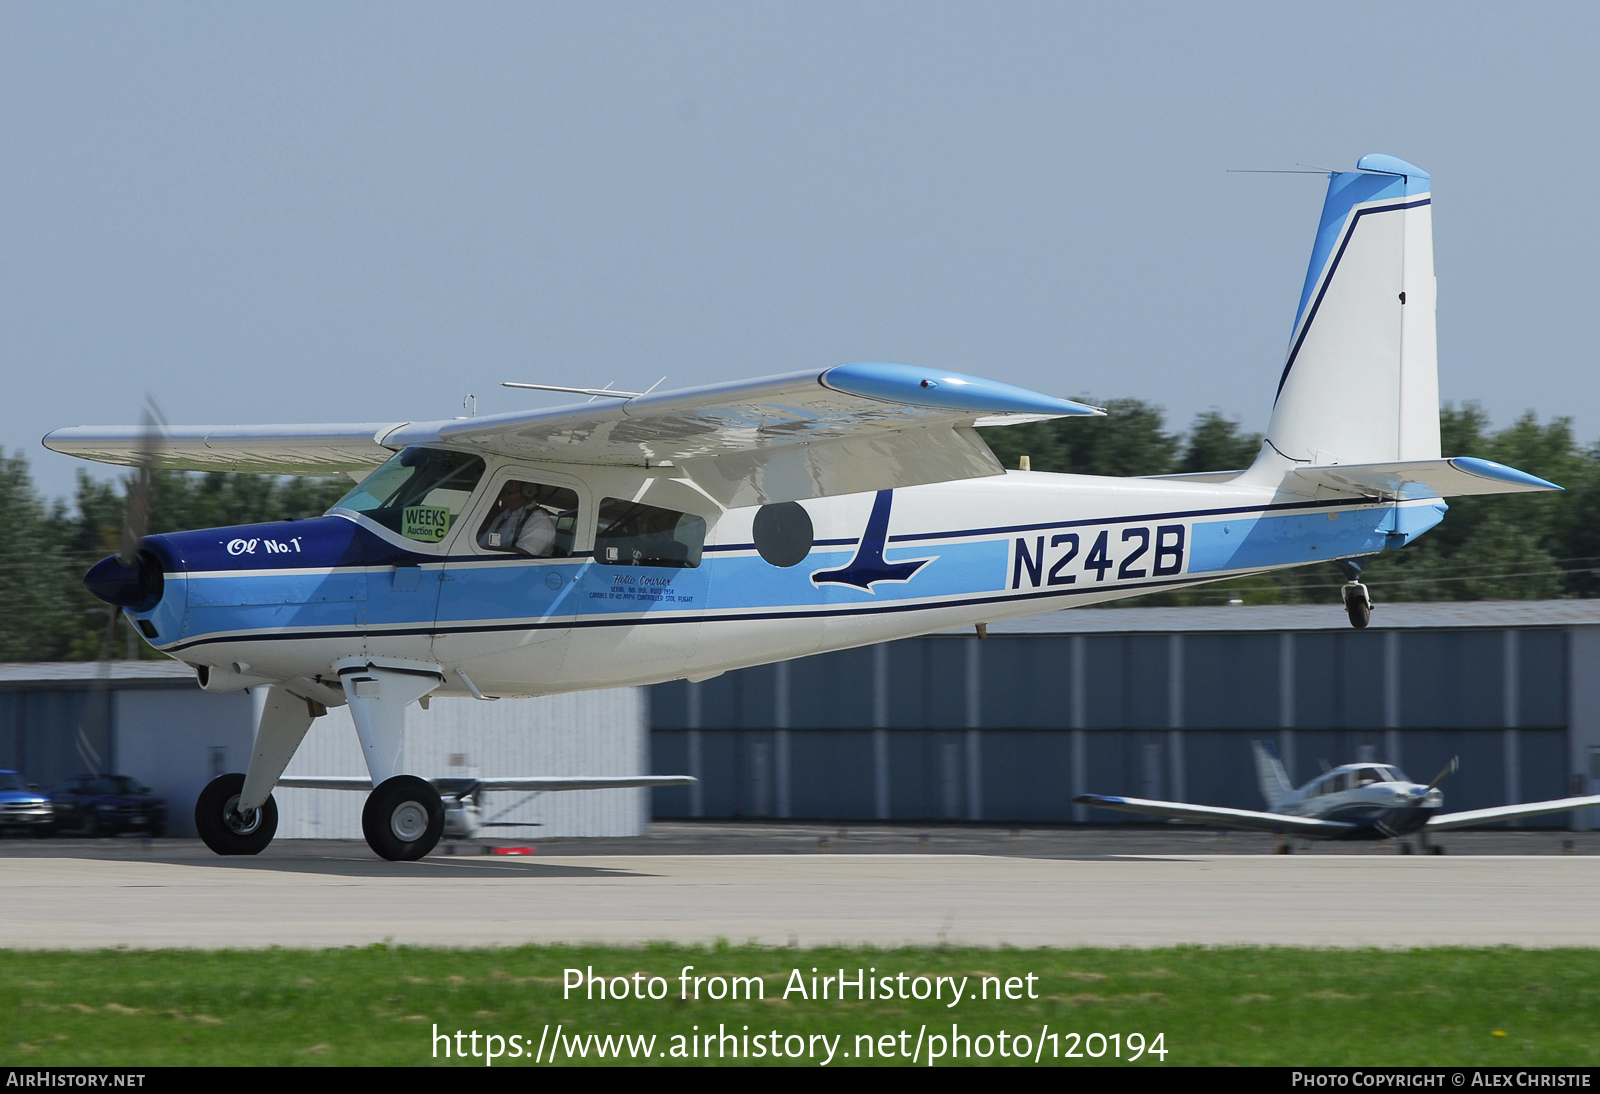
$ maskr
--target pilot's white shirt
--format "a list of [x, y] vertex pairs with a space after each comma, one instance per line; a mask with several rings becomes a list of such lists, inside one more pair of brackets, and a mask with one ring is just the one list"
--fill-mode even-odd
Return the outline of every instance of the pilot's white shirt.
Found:
[[535, 503], [530, 503], [526, 506], [504, 512], [494, 520], [487, 530], [490, 535], [499, 534], [501, 544], [515, 547], [526, 554], [536, 557], [545, 557], [551, 554], [556, 535], [555, 522], [547, 511]]

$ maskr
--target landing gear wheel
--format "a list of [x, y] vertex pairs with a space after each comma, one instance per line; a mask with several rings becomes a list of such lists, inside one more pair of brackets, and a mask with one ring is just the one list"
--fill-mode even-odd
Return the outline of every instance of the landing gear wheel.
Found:
[[1343, 602], [1352, 627], [1356, 629], [1365, 629], [1370, 621], [1372, 605], [1367, 587], [1359, 581], [1350, 581], [1341, 588]]
[[256, 855], [270, 844], [275, 834], [278, 821], [276, 802], [270, 795], [261, 807], [244, 815], [238, 809], [238, 800], [246, 779], [243, 773], [228, 773], [214, 778], [203, 790], [196, 804], [195, 819], [197, 832], [209, 848], [219, 855]]
[[399, 775], [384, 781], [369, 796], [363, 809], [362, 826], [368, 844], [380, 857], [393, 861], [414, 861], [422, 858], [434, 849], [442, 835], [445, 823], [445, 808], [439, 793], [425, 780], [412, 775]]

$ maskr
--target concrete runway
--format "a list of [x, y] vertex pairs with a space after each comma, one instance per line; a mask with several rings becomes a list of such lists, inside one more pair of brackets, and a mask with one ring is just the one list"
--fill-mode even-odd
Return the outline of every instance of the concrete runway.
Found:
[[385, 863], [358, 844], [278, 844], [253, 859], [221, 859], [188, 842], [160, 841], [156, 851], [132, 841], [67, 846], [38, 841], [0, 852], [0, 945], [13, 948], [347, 946], [388, 940], [398, 944], [480, 946], [541, 942], [728, 941], [810, 946], [825, 943], [1152, 946], [1186, 943], [1351, 946], [1481, 945], [1592, 946], [1600, 942], [1600, 855], [1579, 854], [1405, 856], [1197, 854], [1055, 857], [991, 854], [544, 854], [526, 858], [437, 854], [418, 864]]

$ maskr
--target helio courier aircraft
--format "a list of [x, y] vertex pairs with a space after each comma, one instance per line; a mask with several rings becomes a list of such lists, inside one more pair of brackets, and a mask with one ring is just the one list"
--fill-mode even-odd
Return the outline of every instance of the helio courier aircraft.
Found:
[[1332, 767], [1296, 790], [1271, 741], [1257, 741], [1252, 745], [1259, 789], [1267, 804], [1268, 812], [1113, 796], [1086, 794], [1073, 799], [1077, 804], [1230, 828], [1265, 830], [1317, 840], [1362, 841], [1402, 838], [1415, 833], [1419, 846], [1427, 850], [1429, 833], [1600, 806], [1600, 795], [1550, 800], [1443, 814], [1440, 784], [1459, 767], [1454, 757], [1428, 785], [1414, 783], [1393, 765], [1369, 762]]
[[867, 363], [657, 393], [561, 388], [591, 399], [578, 405], [444, 421], [282, 426], [67, 428], [43, 438], [50, 450], [127, 466], [288, 474], [349, 473], [358, 484], [321, 519], [142, 537], [142, 518], [130, 519], [122, 550], [91, 569], [85, 585], [128, 617], [154, 647], [193, 666], [206, 691], [269, 688], [247, 772], [218, 776], [200, 797], [195, 821], [218, 854], [258, 853], [277, 825], [271, 793], [313, 719], [328, 706], [349, 704], [371, 776], [363, 830], [379, 856], [415, 860], [435, 846], [445, 819], [439, 789], [406, 764], [403, 709], [432, 695], [514, 696], [713, 677], [730, 669], [1327, 560], [1348, 562], [1344, 604], [1355, 626], [1366, 625], [1372, 601], [1357, 579], [1361, 558], [1404, 545], [1442, 519], [1446, 496], [1560, 489], [1544, 480], [1470, 455], [1440, 456], [1429, 175], [1393, 156], [1366, 155], [1353, 171], [1332, 173], [1264, 444], [1247, 470], [1126, 479], [1004, 470], [973, 427], [1104, 413], [1092, 406], [969, 375], [912, 365]]

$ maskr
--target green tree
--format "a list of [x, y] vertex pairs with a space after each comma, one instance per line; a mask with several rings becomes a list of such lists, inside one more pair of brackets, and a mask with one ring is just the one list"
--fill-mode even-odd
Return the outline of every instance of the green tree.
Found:
[[1226, 418], [1215, 409], [1198, 414], [1188, 433], [1183, 455], [1176, 469], [1183, 474], [1246, 469], [1253, 463], [1261, 447], [1262, 435], [1258, 433], [1243, 433], [1239, 421]]
[[[1016, 469], [1021, 456], [1030, 455], [1032, 470], [1122, 477], [1165, 474], [1172, 471], [1181, 439], [1165, 432], [1163, 410], [1137, 399], [1116, 399], [1105, 403], [1106, 417], [1071, 417], [1021, 425], [985, 428], [979, 431], [1004, 466]], [[1080, 400], [1099, 406], [1087, 396]]]

